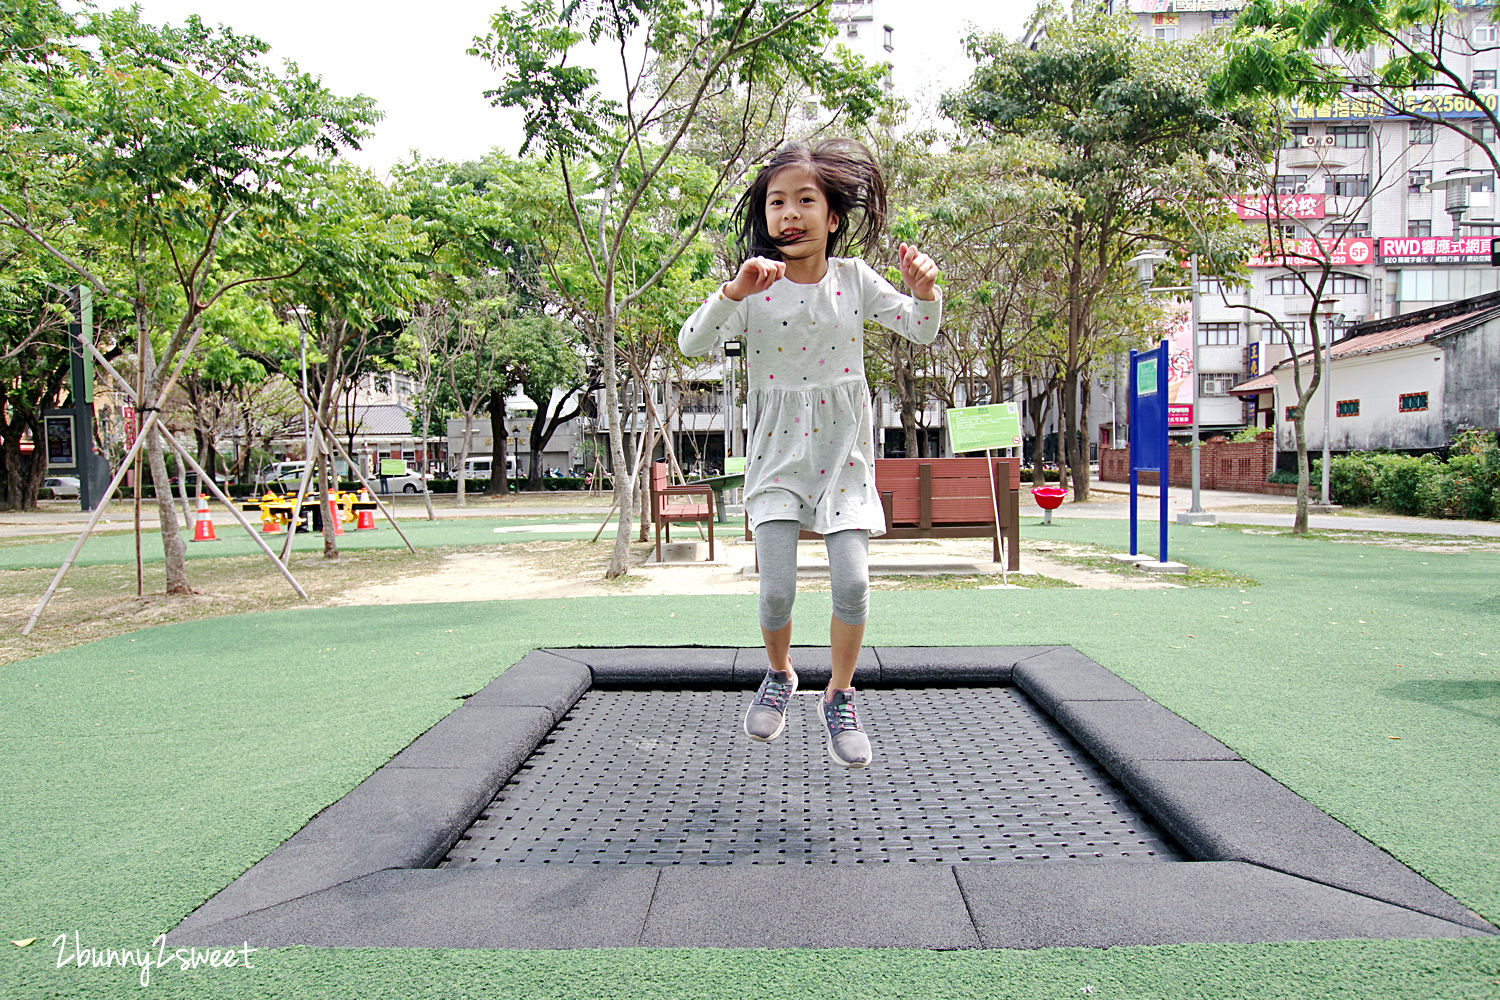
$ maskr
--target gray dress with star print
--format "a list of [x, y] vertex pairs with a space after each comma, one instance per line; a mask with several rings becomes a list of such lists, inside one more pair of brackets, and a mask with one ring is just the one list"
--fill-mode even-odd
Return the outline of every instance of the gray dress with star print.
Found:
[[744, 504], [751, 529], [769, 520], [797, 520], [805, 528], [825, 535], [847, 529], [866, 529], [874, 536], [884, 533], [884, 519], [874, 481], [874, 449], [869, 391], [863, 368], [864, 321], [871, 320], [916, 343], [929, 344], [936, 338], [942, 314], [941, 292], [929, 303], [901, 293], [859, 258], [830, 258], [827, 274], [817, 284], [799, 284], [783, 278], [764, 291], [736, 302], [718, 291], [687, 320], [679, 333], [679, 346], [686, 356], [704, 356], [730, 338], [743, 340], [747, 365], [747, 457]]

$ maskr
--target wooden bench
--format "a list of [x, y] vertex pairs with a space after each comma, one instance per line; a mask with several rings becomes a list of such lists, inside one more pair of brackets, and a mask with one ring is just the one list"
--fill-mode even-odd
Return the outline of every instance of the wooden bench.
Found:
[[[1001, 562], [1000, 535], [1004, 533], [1007, 570], [1019, 570], [1019, 512], [1020, 460], [1015, 458], [994, 458], [994, 493], [992, 498], [985, 458], [939, 458], [875, 459], [876, 486], [884, 509], [887, 538], [964, 537], [991, 537], [994, 562]], [[995, 524], [998, 509], [999, 531]]]
[[[921, 458], [913, 459], [875, 459], [876, 488], [880, 496], [885, 519], [885, 538], [966, 537], [991, 537], [993, 561], [1001, 562], [1000, 538], [1003, 533], [1007, 570], [1020, 570], [1019, 523], [1020, 459], [1014, 458], [994, 458], [994, 501], [990, 493], [990, 481], [984, 458]], [[798, 534], [800, 539], [815, 539], [821, 536], [805, 529]], [[747, 542], [753, 537], [747, 520], [744, 534]], [[995, 528], [998, 509], [999, 531]]]
[[[675, 523], [707, 522], [708, 526], [709, 562], [714, 560], [714, 529], [715, 491], [708, 485], [670, 485], [668, 465], [665, 461], [655, 461], [651, 467], [650, 493], [651, 518], [655, 526], [656, 554], [659, 563], [662, 557], [662, 534], [664, 529], [670, 544], [670, 524]], [[703, 496], [705, 501], [671, 502], [674, 496]]]

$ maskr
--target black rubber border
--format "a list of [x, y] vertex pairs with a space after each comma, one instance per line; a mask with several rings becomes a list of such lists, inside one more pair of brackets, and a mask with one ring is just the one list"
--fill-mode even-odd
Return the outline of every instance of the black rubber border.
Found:
[[[1437, 887], [1093, 661], [1066, 646], [884, 647], [863, 650], [856, 675], [864, 687], [1017, 685], [1081, 743], [1196, 860], [1184, 863], [699, 866], [529, 866], [479, 872], [431, 868], [588, 688], [755, 688], [765, 670], [760, 648], [643, 647], [536, 650], [526, 656], [179, 924], [167, 937], [171, 945], [547, 948], [630, 947], [808, 947], [1011, 948], [1368, 938], [1458, 937], [1497, 933], [1495, 928]], [[805, 688], [827, 684], [828, 650], [808, 646], [792, 653]]]

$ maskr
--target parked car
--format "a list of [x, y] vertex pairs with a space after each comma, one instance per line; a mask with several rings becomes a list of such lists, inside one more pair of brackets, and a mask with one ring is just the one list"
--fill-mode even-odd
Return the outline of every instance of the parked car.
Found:
[[54, 499], [78, 499], [80, 494], [80, 481], [77, 477], [65, 476], [58, 477], [47, 477], [41, 486], [50, 490]]
[[410, 466], [405, 466], [403, 474], [380, 476], [373, 477], [378, 491], [382, 493], [400, 492], [411, 494], [422, 492], [424, 488], [424, 478], [419, 472]]

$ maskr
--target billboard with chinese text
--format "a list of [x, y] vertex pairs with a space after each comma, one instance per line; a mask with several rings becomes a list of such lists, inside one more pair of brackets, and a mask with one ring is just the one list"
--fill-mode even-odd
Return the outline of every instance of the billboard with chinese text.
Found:
[[[1407, 111], [1425, 116], [1443, 118], [1476, 118], [1484, 115], [1485, 111], [1460, 93], [1430, 92], [1409, 92], [1402, 107], [1394, 108], [1373, 94], [1353, 95], [1345, 94], [1325, 103], [1291, 102], [1289, 119], [1295, 121], [1396, 120], [1408, 117]], [[1494, 90], [1477, 94], [1485, 108], [1495, 112], [1500, 103]]]
[[1282, 194], [1272, 195], [1244, 194], [1234, 200], [1233, 207], [1241, 220], [1263, 220], [1269, 217], [1297, 219], [1320, 219], [1325, 217], [1325, 194]]
[[1247, 262], [1250, 267], [1303, 266], [1325, 260], [1334, 265], [1361, 265], [1373, 263], [1375, 254], [1375, 239], [1368, 237], [1338, 239], [1308, 238], [1282, 240], [1275, 248], [1264, 248], [1260, 254], [1252, 255]]
[[1378, 239], [1378, 252], [1382, 264], [1417, 264], [1422, 265], [1445, 264], [1491, 264], [1492, 236], [1478, 237], [1383, 237]]

